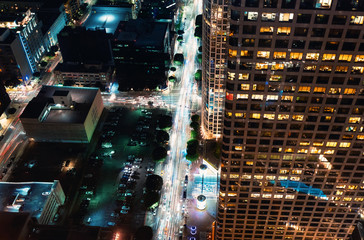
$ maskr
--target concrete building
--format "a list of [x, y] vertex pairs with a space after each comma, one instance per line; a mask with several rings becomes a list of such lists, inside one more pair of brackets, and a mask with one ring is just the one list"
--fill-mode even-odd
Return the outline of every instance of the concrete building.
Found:
[[65, 201], [65, 196], [59, 181], [56, 180], [53, 182], [0, 182], [0, 199], [2, 202], [0, 209], [0, 211], [15, 213], [21, 213], [25, 212], [30, 213], [31, 217], [36, 219], [41, 224], [50, 224], [57, 212], [59, 206], [63, 205]]
[[36, 141], [55, 142], [84, 142], [86, 143], [90, 141], [103, 110], [103, 105], [100, 90], [96, 88], [54, 87], [56, 86], [43, 86], [38, 95], [31, 100], [20, 117], [22, 123], [28, 137]]
[[270, 1], [244, 0], [231, 2], [228, 9], [229, 19], [229, 32], [227, 40], [227, 63], [226, 95], [223, 128], [220, 191], [219, 195], [217, 239], [257, 239], [332, 240], [347, 239], [353, 230], [352, 226], [363, 216], [364, 194], [363, 176], [364, 172], [363, 148], [364, 134], [363, 120], [364, 106], [363, 76], [364, 68], [364, 43], [363, 39], [364, 1], [324, 0], [284, 0]]
[[224, 107], [225, 89], [224, 83], [226, 75], [226, 40], [228, 27], [227, 10], [228, 2], [225, 0], [217, 2], [217, 1], [204, 0], [203, 3], [203, 10], [204, 8], [202, 25], [203, 29], [202, 38], [203, 45], [202, 58], [202, 118], [202, 130], [206, 139], [220, 138], [222, 131], [223, 107]]
[[111, 35], [106, 33], [104, 29], [88, 30], [84, 27], [70, 28], [72, 27], [66, 27], [59, 33], [59, 44], [63, 59], [63, 63], [58, 64], [55, 70], [56, 77], [59, 83], [68, 86], [80, 86], [91, 87], [89, 86], [99, 87], [102, 91], [108, 88], [113, 79], [114, 63], [111, 47]]

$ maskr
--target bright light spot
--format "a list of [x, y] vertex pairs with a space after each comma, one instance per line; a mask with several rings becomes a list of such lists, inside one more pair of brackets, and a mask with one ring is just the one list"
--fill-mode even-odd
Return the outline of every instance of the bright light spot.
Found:
[[109, 22], [114, 21], [115, 17], [115, 16], [110, 14], [106, 14], [101, 16], [100, 15], [99, 21], [105, 22]]

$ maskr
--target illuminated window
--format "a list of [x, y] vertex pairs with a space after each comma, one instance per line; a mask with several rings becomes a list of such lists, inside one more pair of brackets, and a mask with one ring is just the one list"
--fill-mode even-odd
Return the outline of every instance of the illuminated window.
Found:
[[293, 96], [282, 96], [281, 100], [282, 98], [282, 101], [288, 102], [292, 102], [293, 100]]
[[324, 142], [315, 142], [314, 141], [313, 146], [323, 146], [324, 144]]
[[249, 166], [253, 166], [253, 161], [247, 161], [246, 160], [245, 165]]
[[356, 198], [354, 198], [354, 201], [360, 202], [364, 201], [364, 198], [360, 197]]
[[291, 31], [291, 27], [278, 27], [277, 30], [277, 34], [280, 35], [289, 35]]
[[319, 70], [323, 72], [331, 72], [332, 70], [332, 66], [325, 65], [321, 65], [323, 66], [320, 66]]
[[334, 150], [326, 150], [324, 153], [324, 154], [329, 155], [330, 155], [334, 154]]
[[241, 90], [242, 90], [246, 91], [249, 90], [250, 86], [249, 84], [241, 84]]
[[239, 178], [239, 174], [230, 174], [230, 178]]
[[348, 54], [340, 54], [339, 59], [339, 61], [348, 62], [350, 62], [352, 58], [352, 55]]
[[268, 63], [256, 63], [256, 68], [254, 69], [259, 70], [267, 70], [268, 68]]
[[235, 73], [229, 72], [227, 72], [228, 80], [229, 80], [233, 81], [235, 78]]
[[351, 201], [352, 199], [352, 197], [345, 197], [344, 196], [343, 201]]
[[284, 64], [280, 64], [276, 63], [277, 64], [272, 65], [271, 69], [274, 70], [283, 70], [284, 68]]
[[341, 88], [330, 88], [329, 90], [329, 94], [340, 94], [341, 90]]
[[242, 175], [242, 177], [240, 178], [245, 179], [251, 179], [251, 175]]
[[327, 9], [331, 7], [332, 1], [333, 0], [317, 0], [316, 3], [316, 8], [320, 8]]
[[269, 59], [270, 53], [269, 51], [258, 51], [257, 54], [257, 58], [260, 58]]
[[229, 49], [229, 57], [236, 57], [237, 55], [237, 50], [235, 50]]
[[253, 198], [259, 198], [260, 196], [260, 194], [258, 193], [252, 193], [251, 196]]
[[286, 197], [284, 198], [289, 199], [294, 199], [294, 195], [286, 195]]
[[261, 100], [262, 101], [264, 96], [262, 95], [253, 94], [252, 97], [253, 100]]
[[340, 147], [345, 148], [349, 148], [351, 144], [350, 142], [341, 142], [339, 146]]
[[304, 115], [293, 115], [292, 118], [292, 120], [297, 121], [303, 121]]
[[274, 56], [273, 54], [274, 59], [285, 59], [286, 57], [286, 52], [274, 52]]
[[339, 196], [343, 195], [343, 191], [338, 190], [337, 192], [336, 190], [336, 195], [340, 195]]
[[248, 99], [248, 94], [237, 94], [237, 99]]
[[235, 113], [235, 118], [245, 118], [245, 113]]
[[244, 15], [247, 19], [248, 20], [254, 21], [258, 19], [258, 12], [244, 12]]
[[320, 107], [309, 107], [309, 112], [319, 113], [318, 112], [320, 111]]
[[304, 66], [304, 71], [315, 71], [316, 69], [316, 65], [308, 65]]
[[308, 149], [301, 148], [303, 149], [299, 149], [298, 148], [297, 153], [303, 154], [301, 153], [308, 153]]
[[268, 95], [266, 100], [269, 101], [278, 101], [278, 95]]
[[360, 117], [350, 117], [349, 119], [349, 123], [359, 123], [361, 119]]
[[357, 135], [357, 139], [360, 140], [364, 140], [364, 135]]
[[335, 72], [339, 72], [346, 73], [348, 70], [348, 66], [337, 66], [336, 65]]
[[298, 92], [302, 92], [309, 93], [311, 89], [311, 87], [307, 86], [300, 86], [298, 90]]
[[334, 61], [336, 56], [336, 54], [323, 54], [322, 61]]
[[304, 141], [302, 142], [300, 142], [299, 145], [302, 146], [309, 146], [310, 144], [310, 142]]
[[282, 22], [288, 22], [293, 20], [294, 16], [294, 14], [292, 13], [280, 13], [279, 17], [279, 21]]
[[231, 118], [232, 114], [232, 112], [226, 112], [226, 117]]
[[276, 13], [262, 13], [261, 19], [263, 20], [261, 21], [275, 21], [276, 15]]
[[295, 151], [291, 148], [288, 148], [284, 150], [286, 151], [284, 152], [289, 153], [293, 153]]
[[364, 67], [358, 66], [353, 66], [352, 69], [352, 73], [353, 73], [360, 74], [358, 73], [362, 74], [364, 71]]
[[241, 151], [242, 150], [242, 146], [236, 146], [233, 148], [237, 151]]
[[307, 53], [306, 56], [306, 60], [308, 60], [317, 61], [319, 58], [319, 53]]
[[281, 169], [280, 172], [280, 174], [288, 174], [289, 172], [289, 170], [285, 169]]
[[324, 113], [333, 113], [335, 109], [332, 107], [324, 107]]
[[344, 94], [349, 95], [354, 95], [356, 93], [356, 89], [352, 88], [347, 88], [344, 90]]
[[271, 75], [269, 79], [269, 81], [273, 81], [276, 82], [281, 81], [282, 77], [281, 75]]
[[263, 117], [264, 119], [273, 120], [275, 119], [275, 114], [264, 114]]
[[226, 99], [232, 101], [234, 98], [234, 94], [226, 93]]
[[282, 199], [283, 197], [283, 195], [279, 194], [274, 195], [274, 198], [277, 199]]
[[348, 132], [355, 132], [357, 129], [357, 127], [353, 126], [350, 126], [346, 127], [345, 131]]
[[262, 180], [263, 179], [263, 175], [254, 175], [254, 179]]
[[250, 119], [260, 119], [260, 114], [256, 113], [252, 113], [251, 115], [250, 113]]
[[287, 114], [279, 114], [278, 116], [278, 120], [288, 120], [289, 119], [289, 115]]
[[322, 87], [315, 87], [314, 89], [314, 93], [325, 93], [326, 92], [326, 88]]
[[320, 154], [321, 153], [321, 149], [313, 148], [312, 148], [310, 152], [312, 154]]
[[239, 78], [237, 79], [242, 80], [249, 80], [249, 73], [239, 73]]
[[353, 24], [362, 25], [364, 21], [364, 16], [351, 16], [351, 18], [350, 23]]
[[364, 55], [356, 55], [355, 60], [355, 62], [364, 62]]
[[260, 29], [260, 33], [271, 34], [273, 33], [274, 29], [273, 27], [261, 27]]
[[246, 50], [242, 51], [241, 52], [241, 57], [247, 57], [251, 56], [252, 53]]
[[290, 59], [293, 60], [302, 60], [303, 53], [299, 53], [291, 52], [290, 55]]
[[262, 198], [271, 198], [272, 196], [272, 194], [264, 194], [263, 193]]
[[337, 142], [327, 142], [326, 145], [328, 147], [336, 147], [337, 146]]

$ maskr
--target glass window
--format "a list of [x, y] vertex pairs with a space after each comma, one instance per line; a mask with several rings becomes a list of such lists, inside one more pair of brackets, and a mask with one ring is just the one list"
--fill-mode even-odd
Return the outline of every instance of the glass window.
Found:
[[289, 118], [289, 114], [279, 114], [278, 116], [278, 120], [288, 120]]
[[359, 123], [361, 119], [360, 117], [350, 117], [349, 119], [349, 123]]
[[307, 53], [306, 56], [306, 60], [310, 60], [317, 61], [319, 58], [319, 53]]
[[272, 81], [277, 82], [281, 81], [282, 77], [281, 75], [271, 75], [269, 79], [269, 81]]
[[329, 90], [329, 94], [334, 94], [332, 95], [340, 94], [341, 90], [341, 88], [330, 88]]
[[241, 90], [242, 90], [246, 91], [249, 90], [250, 86], [249, 84], [241, 84]]
[[349, 142], [341, 142], [339, 146], [340, 147], [346, 148], [350, 147], [351, 143]]
[[282, 96], [282, 99], [281, 97], [282, 101], [287, 102], [292, 102], [293, 100], [293, 96]]
[[278, 27], [277, 30], [277, 34], [280, 35], [290, 35], [291, 29], [290, 27]]
[[274, 28], [272, 27], [267, 27], [269, 26], [265, 27], [261, 27], [260, 29], [260, 33], [265, 34], [272, 34], [274, 30]]
[[314, 93], [325, 93], [326, 92], [326, 88], [322, 87], [314, 87]]
[[332, 70], [332, 66], [325, 65], [321, 65], [323, 66], [320, 66], [319, 70], [322, 72], [331, 72]]
[[362, 25], [364, 21], [364, 16], [351, 16], [350, 24]]
[[273, 58], [276, 59], [285, 59], [286, 57], [286, 52], [274, 52]]
[[253, 113], [251, 114], [250, 115], [250, 119], [260, 119], [260, 116], [262, 116], [258, 113]]
[[298, 92], [302, 92], [309, 93], [311, 88], [312, 87], [306, 86], [300, 86], [298, 90]]
[[[242, 80], [249, 80], [249, 73], [239, 73], [239, 78], [237, 79]], [[234, 74], [235, 76], [235, 73]]]
[[248, 94], [237, 94], [237, 99], [248, 99]]
[[356, 93], [356, 89], [352, 88], [347, 88], [344, 90], [344, 94], [349, 95], [354, 95]]
[[245, 118], [245, 113], [235, 113], [235, 117], [238, 118]]
[[332, 0], [317, 0], [316, 3], [316, 8], [327, 9], [331, 8]]
[[342, 73], [346, 73], [348, 70], [348, 66], [336, 66], [335, 71], [335, 72]]
[[336, 56], [336, 54], [323, 54], [322, 60], [325, 61], [334, 61]]
[[316, 69], [316, 65], [307, 65], [304, 67], [304, 71], [315, 71]]
[[327, 142], [326, 145], [328, 147], [336, 147], [337, 146], [337, 142]]
[[244, 12], [244, 19], [250, 21], [256, 21], [258, 18], [258, 12]]
[[237, 55], [237, 50], [235, 50], [229, 49], [229, 57], [236, 57]]
[[252, 96], [252, 100], [263, 100], [263, 97], [265, 96], [261, 95], [253, 94]]
[[265, 100], [270, 101], [278, 101], [278, 95], [267, 95], [267, 99]]
[[275, 21], [276, 15], [276, 13], [262, 13], [262, 21]]
[[268, 63], [256, 63], [256, 68], [254, 69], [259, 70], [267, 70], [268, 68]]
[[273, 70], [283, 70], [284, 68], [284, 64], [280, 64], [276, 63], [277, 64], [273, 64], [271, 68]]
[[275, 114], [264, 114], [263, 117], [264, 119], [273, 120], [275, 119]]
[[294, 14], [292, 13], [280, 13], [279, 17], [279, 21], [282, 22], [291, 22], [293, 20], [294, 16]]
[[352, 73], [357, 74], [362, 74], [364, 71], [364, 67], [358, 66], [353, 66], [352, 69]]
[[290, 55], [290, 59], [293, 60], [302, 60], [303, 53], [299, 53], [291, 52]]
[[364, 55], [356, 55], [355, 60], [355, 62], [364, 62]]
[[260, 58], [269, 59], [270, 53], [269, 51], [258, 51], [257, 54], [257, 58]]
[[303, 121], [304, 115], [293, 115], [292, 118], [292, 120], [297, 121]]

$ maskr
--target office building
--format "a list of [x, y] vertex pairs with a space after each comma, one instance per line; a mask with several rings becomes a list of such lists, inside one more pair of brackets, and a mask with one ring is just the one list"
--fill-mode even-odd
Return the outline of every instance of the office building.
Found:
[[202, 127], [204, 138], [209, 139], [220, 138], [222, 131], [223, 107], [224, 107], [225, 89], [224, 84], [226, 73], [226, 52], [225, 48], [226, 42], [228, 21], [227, 16], [227, 11], [228, 1], [224, 0], [219, 2], [207, 0], [203, 2], [203, 29], [202, 40], [203, 44], [202, 59]]
[[364, 103], [363, 78], [364, 66], [364, 2], [340, 0], [284, 0], [270, 1], [244, 0], [232, 2], [228, 9], [229, 19], [229, 32], [227, 40], [227, 71], [225, 109], [223, 127], [220, 192], [219, 198], [217, 238], [226, 240], [233, 239], [279, 239], [332, 240], [347, 239], [353, 230], [352, 226], [363, 216], [364, 192], [364, 157], [363, 153], [364, 129], [363, 123]]
[[55, 182], [0, 182], [0, 199], [2, 203], [0, 209], [1, 211], [15, 213], [28, 213], [41, 224], [50, 224], [58, 210], [58, 207], [64, 204], [65, 198], [62, 188], [58, 180], [53, 181]]
[[56, 86], [43, 86], [37, 96], [30, 101], [20, 117], [23, 126], [28, 137], [35, 141], [54, 142], [82, 142], [86, 143], [90, 142], [103, 110], [103, 105], [100, 90], [96, 88], [54, 87]]

